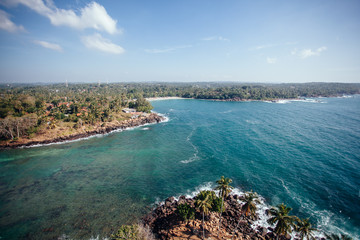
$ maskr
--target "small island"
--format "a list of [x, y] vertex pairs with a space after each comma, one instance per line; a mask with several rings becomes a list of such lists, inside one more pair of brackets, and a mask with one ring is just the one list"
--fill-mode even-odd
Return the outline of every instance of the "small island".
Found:
[[[338, 239], [349, 240], [353, 239], [346, 235], [327, 234], [322, 232], [314, 227], [309, 218], [302, 219], [296, 216], [290, 214], [292, 209], [283, 203], [275, 207], [271, 207], [265, 210], [259, 209], [259, 204], [263, 201], [257, 193], [252, 191], [239, 194], [232, 194], [232, 179], [223, 177], [216, 181], [217, 185], [213, 190], [205, 190], [201, 191], [194, 197], [181, 196], [177, 199], [174, 197], [170, 197], [160, 204], [148, 214], [142, 218], [141, 223], [130, 225], [124, 225], [115, 233], [111, 237], [111, 239], [136, 239], [140, 240], [153, 239], [171, 240], [192, 239], [196, 240], [207, 239], [269, 240], [274, 239], [287, 240], [294, 239], [299, 240], [308, 239], [333, 240]], [[263, 227], [259, 220], [265, 221], [268, 225]], [[262, 210], [265, 214], [260, 214]]]

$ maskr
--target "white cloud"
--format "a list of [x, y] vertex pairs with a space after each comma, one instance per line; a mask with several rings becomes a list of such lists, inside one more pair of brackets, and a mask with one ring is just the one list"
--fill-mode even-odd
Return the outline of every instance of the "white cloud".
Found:
[[45, 48], [51, 49], [57, 51], [62, 52], [62, 50], [61, 46], [57, 44], [51, 43], [44, 41], [33, 41], [37, 44]]
[[125, 52], [125, 50], [120, 46], [113, 43], [108, 39], [103, 38], [99, 33], [95, 33], [94, 35], [87, 36], [83, 36], [82, 39], [82, 41], [87, 48], [94, 49], [102, 51], [109, 53], [116, 54], [121, 54]]
[[278, 44], [262, 44], [264, 45], [259, 45], [255, 47], [254, 47], [247, 49], [251, 51], [256, 50], [260, 50], [262, 49], [274, 47], [280, 45]]
[[299, 51], [296, 49], [295, 49], [292, 51], [291, 52], [292, 55], [296, 55], [304, 59], [313, 56], [319, 56], [321, 53], [322, 52], [327, 50], [327, 47], [323, 46], [315, 50], [309, 49], [304, 49], [300, 51]]
[[145, 52], [154, 54], [161, 53], [167, 53], [176, 51], [178, 49], [190, 48], [193, 46], [191, 45], [184, 45], [182, 46], [173, 47], [158, 49], [145, 49]]
[[275, 64], [277, 62], [277, 58], [273, 58], [267, 57], [267, 63], [271, 64]]
[[297, 49], [296, 47], [295, 50], [294, 48], [291, 52], [291, 55], [296, 55], [298, 50]]
[[9, 19], [9, 14], [8, 14], [4, 11], [0, 9], [0, 29], [10, 32], [15, 33], [13, 32], [25, 31], [24, 27], [20, 25], [19, 26], [17, 25]]
[[204, 41], [211, 41], [215, 40], [224, 41], [230, 41], [230, 40], [221, 36], [210, 36], [212, 37], [208, 37], [201, 39]]
[[10, 7], [20, 4], [24, 5], [35, 11], [39, 14], [45, 16], [50, 19], [51, 23], [56, 26], [66, 26], [71, 27], [77, 29], [81, 29], [92, 28], [100, 31], [104, 31], [112, 34], [117, 33], [122, 31], [117, 29], [117, 21], [111, 18], [104, 7], [96, 2], [92, 2], [88, 4], [83, 8], [79, 10], [79, 15], [72, 10], [61, 9], [57, 8], [51, 0], [45, 0], [45, 2], [42, 0], [7, 0], [2, 3]]

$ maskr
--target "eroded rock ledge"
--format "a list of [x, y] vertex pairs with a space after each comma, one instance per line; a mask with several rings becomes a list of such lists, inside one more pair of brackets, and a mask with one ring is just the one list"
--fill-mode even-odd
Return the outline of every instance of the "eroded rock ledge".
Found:
[[[258, 240], [263, 239], [265, 240], [277, 238], [270, 227], [269, 229], [261, 227], [254, 229], [251, 226], [257, 217], [246, 217], [241, 210], [241, 196], [235, 195], [229, 195], [224, 201], [224, 205], [226, 209], [222, 214], [221, 227], [220, 231], [218, 230], [219, 218], [219, 213], [211, 212], [205, 219], [205, 237], [211, 239], [251, 239]], [[166, 199], [164, 203], [156, 208], [142, 219], [144, 223], [150, 227], [157, 238], [162, 239], [203, 239], [202, 234], [202, 216], [199, 211], [196, 211], [195, 216], [195, 220], [190, 220], [187, 222], [182, 221], [181, 217], [177, 213], [177, 206], [186, 203], [192, 207], [195, 207], [195, 199], [182, 196], [177, 200], [173, 197]], [[290, 239], [290, 235], [286, 237], [281, 237], [278, 239]]]
[[25, 143], [23, 142], [10, 142], [3, 145], [0, 145], [0, 149], [9, 148], [29, 147], [30, 146], [48, 144], [61, 142], [75, 140], [88, 137], [99, 134], [105, 134], [117, 130], [123, 130], [129, 128], [140, 126], [147, 124], [154, 123], [158, 123], [165, 120], [165, 118], [155, 113], [152, 113], [145, 116], [143, 116], [133, 119], [126, 120], [118, 123], [119, 124], [113, 124], [103, 127], [98, 127], [93, 130], [87, 131], [80, 133], [73, 134], [66, 136], [62, 136], [44, 140], [38, 141], [30, 140]]

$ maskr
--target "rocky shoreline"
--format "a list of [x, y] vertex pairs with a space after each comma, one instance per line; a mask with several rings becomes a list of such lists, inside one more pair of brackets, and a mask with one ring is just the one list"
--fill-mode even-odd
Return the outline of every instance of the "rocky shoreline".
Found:
[[[220, 232], [218, 227], [219, 221], [219, 213], [211, 212], [209, 214], [205, 219], [205, 237], [211, 239], [241, 239], [265, 240], [276, 239], [277, 237], [272, 228], [258, 227], [256, 230], [251, 227], [252, 223], [257, 220], [257, 216], [246, 216], [242, 212], [242, 203], [241, 205], [242, 196], [236, 195], [229, 195], [224, 201], [225, 210], [222, 215]], [[164, 203], [156, 208], [142, 219], [143, 223], [149, 226], [157, 239], [203, 239], [202, 234], [202, 216], [198, 210], [195, 214], [195, 219], [184, 222], [177, 212], [177, 207], [181, 204], [187, 204], [195, 208], [195, 198], [186, 198], [185, 196], [181, 196], [178, 201], [173, 197], [166, 199]], [[292, 238], [288, 234], [285, 238], [284, 236], [279, 236], [279, 239], [288, 240]]]
[[25, 143], [19, 142], [13, 141], [15, 142], [9, 142], [0, 145], [0, 149], [8, 149], [13, 148], [28, 147], [32, 146], [56, 143], [81, 139], [100, 134], [104, 134], [109, 133], [116, 130], [123, 130], [129, 128], [141, 126], [146, 124], [157, 123], [161, 122], [165, 120], [165, 118], [155, 113], [151, 113], [146, 116], [143, 116], [133, 119], [126, 120], [114, 125], [111, 125], [103, 127], [99, 127], [93, 130], [87, 131], [80, 133], [73, 134], [66, 136], [62, 136], [44, 140], [39, 141], [35, 140], [30, 140]]

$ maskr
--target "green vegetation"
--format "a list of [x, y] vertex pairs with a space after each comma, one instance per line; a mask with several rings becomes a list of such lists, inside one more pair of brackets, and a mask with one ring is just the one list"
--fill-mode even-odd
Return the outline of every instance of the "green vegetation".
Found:
[[223, 209], [223, 204], [224, 198], [225, 198], [229, 195], [232, 190], [230, 189], [234, 188], [229, 184], [233, 181], [232, 180], [223, 176], [221, 176], [221, 178], [215, 182], [219, 185], [215, 188], [215, 190], [219, 190], [219, 197], [221, 197], [221, 208], [219, 222], [218, 229], [219, 234], [220, 232], [221, 221]]
[[301, 220], [302, 219], [296, 219], [296, 230], [299, 234], [300, 235], [300, 239], [302, 240], [305, 238], [308, 240], [314, 240], [315, 238], [312, 233], [318, 229], [312, 228], [311, 222], [310, 224], [309, 218]]
[[177, 212], [182, 219], [186, 222], [195, 218], [195, 211], [191, 206], [186, 203], [184, 204], [180, 204], [177, 208]]
[[[204, 228], [205, 230], [204, 223], [204, 216], [208, 214], [210, 209], [211, 209], [210, 194], [211, 196], [210, 191], [202, 191], [204, 192], [200, 192], [195, 201], [195, 205], [197, 209], [199, 209], [202, 214], [202, 223], [203, 235], [203, 239], [205, 239], [205, 233]], [[204, 194], [201, 194], [202, 193]]]
[[242, 210], [245, 215], [245, 216], [254, 215], [252, 216], [256, 215], [257, 206], [255, 205], [259, 203], [258, 196], [256, 192], [255, 193], [251, 191], [244, 194], [244, 199], [245, 203], [242, 207]]
[[122, 121], [126, 119], [130, 119], [130, 114], [123, 113], [122, 109], [131, 106], [142, 112], [150, 112], [152, 106], [147, 100], [143, 98], [142, 94], [135, 91], [126, 89], [121, 85], [111, 85], [101, 86], [90, 84], [78, 84], [67, 87], [62, 85], [28, 86], [0, 86], [0, 140], [15, 140], [26, 137], [30, 138], [39, 131], [43, 132], [58, 128], [62, 134], [67, 135], [80, 130], [90, 130], [96, 126], [104, 126], [110, 122]]
[[155, 238], [149, 228], [144, 226], [141, 224], [135, 224], [131, 225], [124, 225], [120, 227], [116, 233], [111, 235], [111, 239], [114, 240], [154, 240]]
[[222, 209], [221, 204], [221, 198], [216, 196], [215, 192], [213, 191], [207, 190], [203, 190], [205, 191], [201, 191], [196, 197], [196, 199], [204, 200], [204, 199], [208, 198], [207, 202], [210, 204], [210, 208], [209, 210], [213, 212], [221, 212]]
[[150, 102], [146, 100], [143, 96], [139, 96], [136, 100], [135, 102], [129, 102], [129, 106], [130, 108], [134, 108], [139, 112], [145, 112], [150, 113], [150, 112], [153, 108], [153, 107], [150, 103]]
[[295, 227], [294, 222], [295, 224], [296, 217], [294, 216], [290, 216], [288, 215], [292, 208], [288, 207], [282, 203], [275, 208], [274, 207], [270, 209], [270, 215], [272, 215], [272, 216], [268, 221], [268, 223], [272, 224], [276, 224], [274, 231], [276, 234], [281, 235], [285, 235], [292, 232], [292, 227]]
[[5, 139], [15, 140], [22, 137], [31, 137], [40, 130], [45, 128], [52, 129], [59, 127], [65, 128], [68, 133], [84, 127], [99, 124], [103, 126], [108, 122], [125, 120], [131, 117], [121, 113], [122, 108], [132, 107], [141, 112], [150, 112], [153, 107], [145, 98], [174, 96], [188, 98], [241, 101], [242, 100], [268, 100], [288, 98], [328, 96], [336, 96], [346, 94], [360, 94], [360, 84], [332, 83], [281, 84], [247, 84], [225, 83], [135, 83], [115, 83], [113, 84], [71, 84], [35, 85], [23, 85], [19, 84], [5, 85], [0, 85], [0, 139]]

